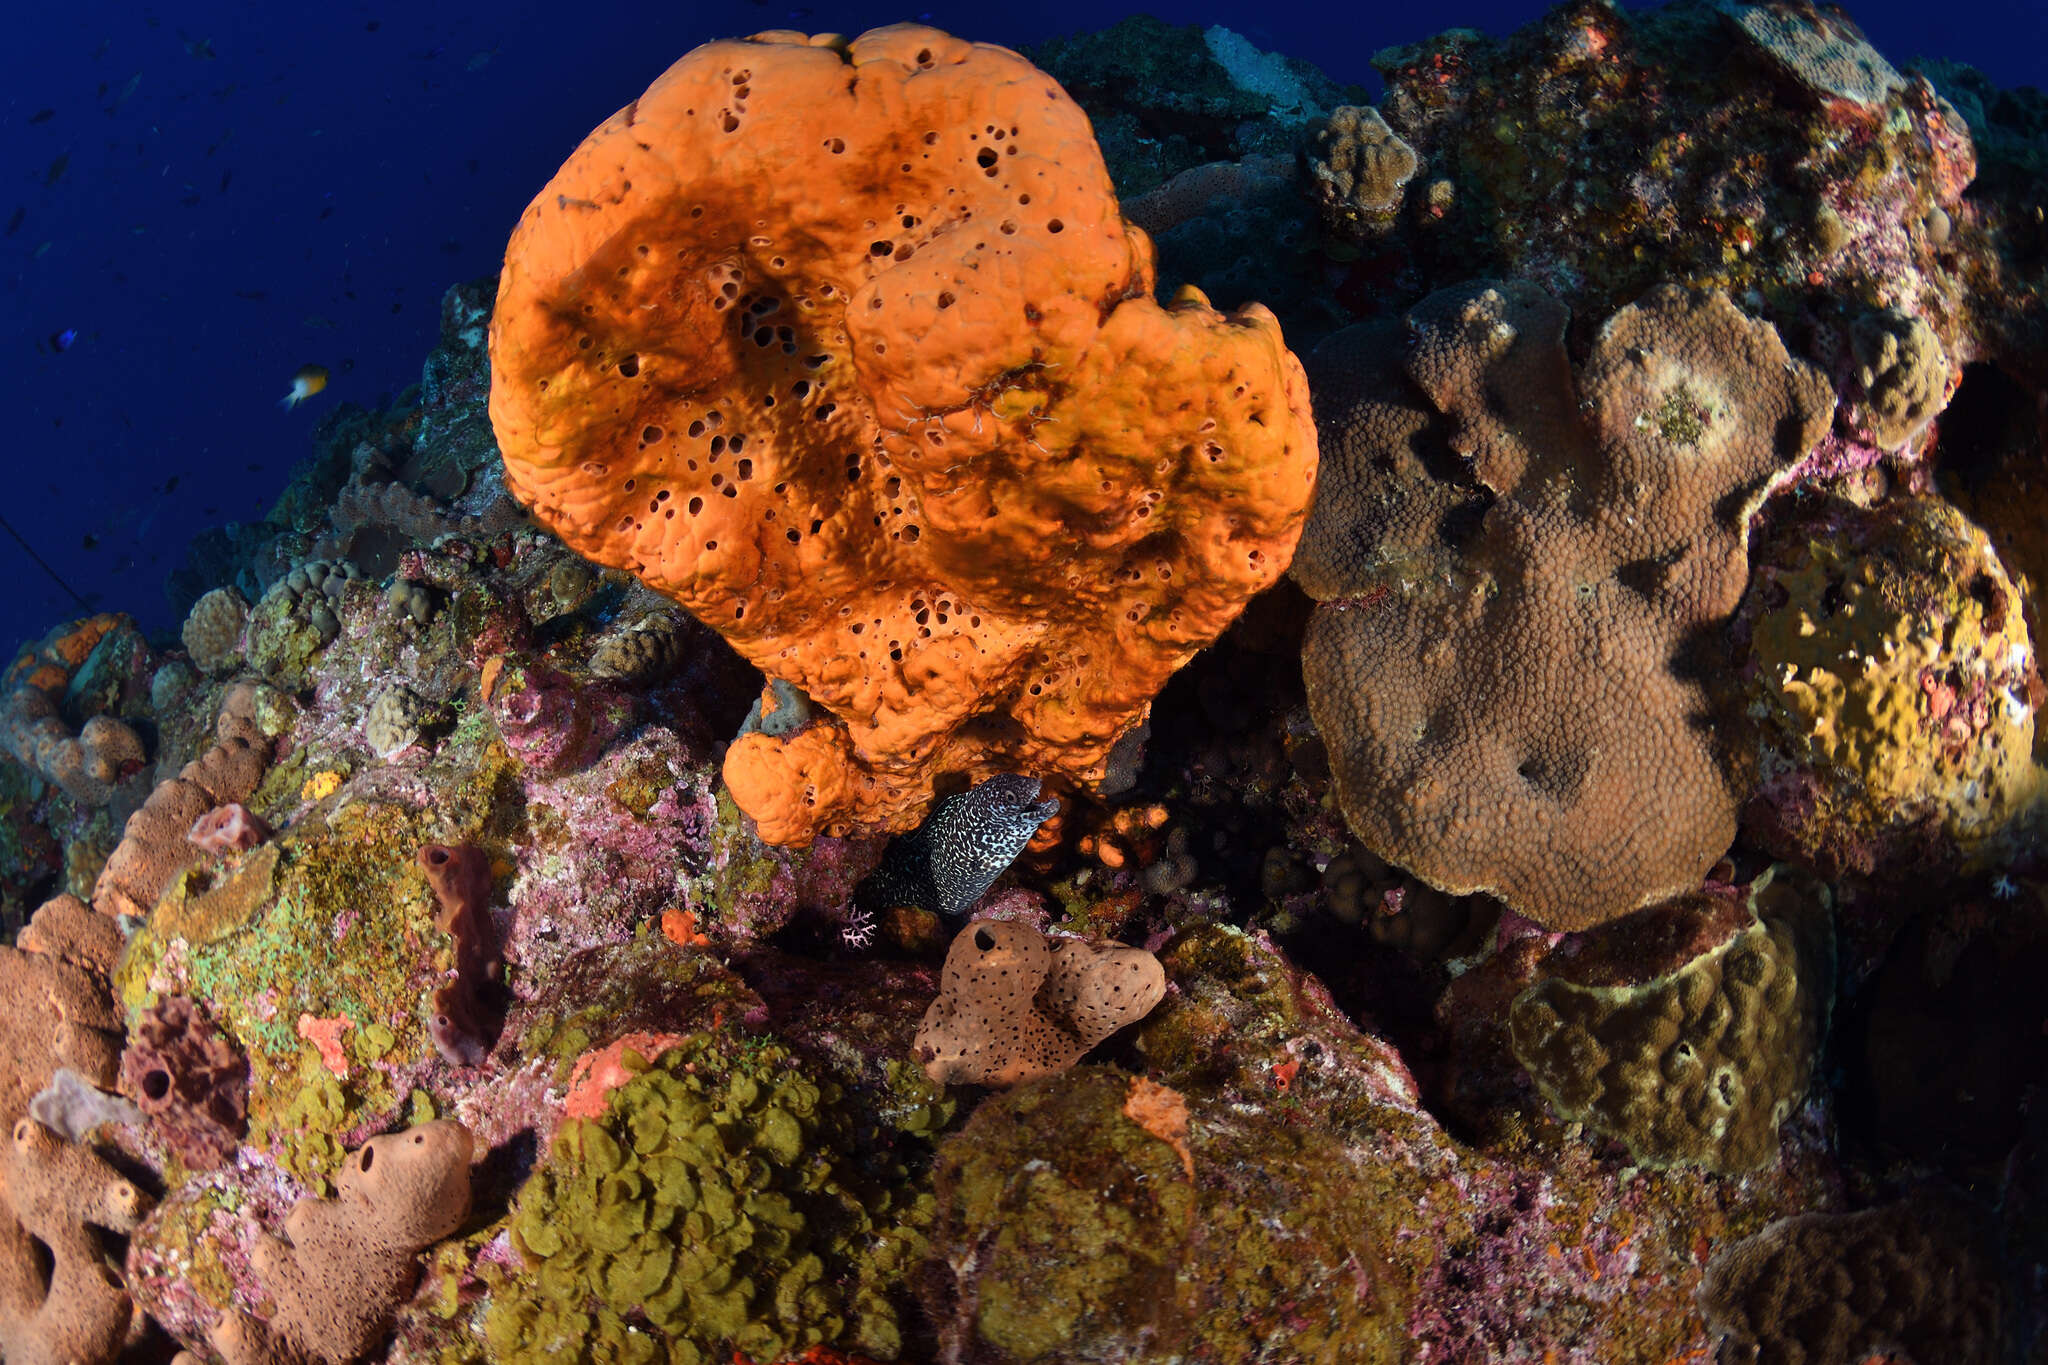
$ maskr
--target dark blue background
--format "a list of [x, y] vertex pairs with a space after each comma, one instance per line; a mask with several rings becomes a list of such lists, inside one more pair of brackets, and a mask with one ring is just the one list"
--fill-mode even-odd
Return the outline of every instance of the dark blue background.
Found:
[[[873, 4], [703, 3], [193, 4], [162, 7], [102, 2], [16, 9], [0, 52], [0, 221], [17, 224], [0, 242], [7, 325], [0, 376], [0, 509], [75, 588], [160, 630], [173, 625], [160, 585], [195, 529], [266, 510], [324, 408], [342, 399], [375, 404], [417, 379], [448, 283], [494, 272], [516, 215], [582, 137], [697, 42], [776, 26], [848, 32], [916, 16], [965, 36], [1018, 46], [1141, 11], [1129, 3]], [[1539, 0], [1461, 0], [1448, 4], [1301, 6], [1241, 1], [1150, 10], [1174, 22], [1225, 23], [1262, 46], [1312, 59], [1338, 79], [1370, 83], [1369, 54], [1453, 25], [1503, 32], [1541, 13]], [[1899, 63], [1924, 54], [1969, 61], [2003, 84], [2048, 84], [2048, 7], [2039, 0], [1887, 0], [1851, 6], [1878, 48]], [[0, 650], [78, 609], [11, 541], [0, 538]], [[310, 361], [334, 371], [328, 393], [295, 412], [276, 407], [296, 369]], [[54, 352], [47, 338], [66, 328], [79, 333], [70, 350]]]

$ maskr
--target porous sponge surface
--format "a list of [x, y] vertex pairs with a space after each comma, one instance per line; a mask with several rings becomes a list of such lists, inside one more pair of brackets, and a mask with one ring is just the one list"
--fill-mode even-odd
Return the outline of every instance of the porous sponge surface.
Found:
[[1285, 570], [1314, 485], [1315, 441], [1304, 377], [1265, 308], [1220, 315], [1195, 294], [1159, 305], [1150, 239], [1124, 222], [1086, 117], [1047, 76], [1008, 51], [904, 24], [843, 42], [779, 32], [697, 48], [586, 141], [526, 213], [511, 242], [492, 326], [492, 414], [513, 492], [586, 558], [628, 570], [692, 610], [772, 678], [795, 684], [826, 713], [824, 735], [744, 735], [726, 760], [728, 785], [771, 843], [806, 843], [819, 832], [916, 826], [939, 774], [1019, 771], [1091, 782], [1163, 681]]

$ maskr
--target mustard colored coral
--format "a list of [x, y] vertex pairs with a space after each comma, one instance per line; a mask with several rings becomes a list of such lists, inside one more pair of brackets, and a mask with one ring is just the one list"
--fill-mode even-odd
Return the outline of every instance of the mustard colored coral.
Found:
[[804, 843], [820, 832], [915, 827], [942, 775], [1018, 771], [1075, 784], [1094, 781], [1163, 682], [1287, 567], [1317, 466], [1305, 381], [1271, 314], [1255, 304], [1226, 317], [1193, 290], [1157, 304], [1151, 239], [1124, 221], [1086, 116], [1050, 79], [1012, 52], [904, 24], [846, 40], [778, 32], [697, 48], [589, 137], [527, 210], [509, 246], [491, 331], [491, 413], [513, 492], [583, 556], [630, 571], [695, 612], [773, 679], [795, 684], [821, 709], [826, 738], [748, 734], [725, 762], [733, 794], [771, 842]]
[[1793, 535], [1760, 570], [1753, 592], [1752, 701], [1771, 829], [1788, 856], [1865, 870], [1924, 844], [1930, 822], [1972, 861], [1981, 861], [2017, 830], [2039, 796], [2041, 773], [2030, 757], [2043, 689], [2018, 589], [1983, 532], [1947, 502], [1925, 497], [1896, 500], [1870, 512], [1835, 503], [1824, 526]]

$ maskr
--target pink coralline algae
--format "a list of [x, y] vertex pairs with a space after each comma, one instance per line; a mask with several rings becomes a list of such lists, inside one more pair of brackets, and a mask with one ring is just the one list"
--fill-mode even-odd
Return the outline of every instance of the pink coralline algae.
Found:
[[269, 825], [238, 802], [229, 802], [210, 811], [195, 821], [187, 836], [188, 841], [205, 852], [217, 856], [246, 851], [263, 842], [271, 833]]
[[507, 749], [538, 774], [556, 775], [585, 765], [606, 749], [631, 718], [631, 705], [620, 689], [602, 684], [579, 685], [563, 673], [541, 666], [506, 665], [488, 701]]

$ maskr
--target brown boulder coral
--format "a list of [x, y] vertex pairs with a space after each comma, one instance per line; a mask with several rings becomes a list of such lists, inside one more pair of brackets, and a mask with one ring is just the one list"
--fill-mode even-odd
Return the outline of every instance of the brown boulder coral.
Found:
[[1731, 614], [1745, 586], [1747, 524], [1769, 490], [1827, 429], [1833, 405], [1825, 377], [1789, 356], [1772, 327], [1744, 316], [1725, 296], [1660, 288], [1606, 322], [1575, 375], [1563, 342], [1567, 309], [1531, 284], [1478, 282], [1432, 294], [1398, 326], [1362, 325], [1327, 338], [1311, 359], [1325, 459], [1321, 487], [1292, 572], [1317, 601], [1302, 652], [1308, 695], [1348, 823], [1373, 852], [1453, 894], [1486, 892], [1552, 929], [1580, 929], [1694, 888], [1734, 838], [1736, 805], [1700, 687], [1673, 660]]
[[1857, 1362], [1888, 1353], [1951, 1365], [1986, 1365], [2006, 1358], [2002, 1319], [2003, 1306], [1997, 1271], [1980, 1252], [1980, 1235], [1961, 1211], [1944, 1206], [1911, 1202], [1849, 1214], [1802, 1214], [1779, 1220], [1755, 1235], [1717, 1248], [1699, 1286], [1698, 1302], [1723, 1360], [1789, 1365], [1795, 1362]]
[[773, 680], [798, 687], [820, 714], [792, 733], [745, 732], [725, 759], [727, 786], [770, 843], [807, 844], [819, 833], [912, 829], [924, 815], [939, 776], [1022, 772], [1072, 784], [1096, 782], [1163, 682], [1283, 572], [1305, 515], [1317, 458], [1305, 382], [1270, 313], [1255, 304], [1226, 317], [1191, 290], [1160, 306], [1150, 238], [1124, 221], [1087, 118], [1050, 78], [1010, 51], [903, 24], [846, 40], [777, 32], [697, 48], [591, 135], [529, 208], [510, 242], [493, 320], [491, 413], [512, 491], [582, 556], [630, 571], [697, 614]]
[[1737, 895], [1698, 893], [1593, 931], [1538, 969], [1558, 971], [1520, 993], [1509, 1013], [1513, 1051], [1557, 1113], [1624, 1142], [1638, 1165], [1655, 1168], [1691, 1163], [1722, 1174], [1754, 1169], [1777, 1158], [1779, 1126], [1808, 1090], [1831, 1002], [1834, 958], [1825, 888], [1772, 871]]

